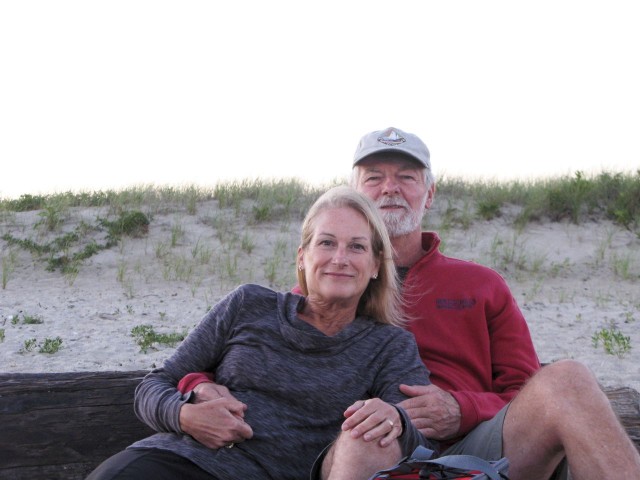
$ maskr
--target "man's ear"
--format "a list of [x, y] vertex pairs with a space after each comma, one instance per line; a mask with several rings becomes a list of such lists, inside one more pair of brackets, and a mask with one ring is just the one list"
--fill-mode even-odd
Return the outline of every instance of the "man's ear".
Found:
[[434, 199], [436, 188], [435, 182], [429, 189], [425, 204], [425, 209], [428, 210], [430, 209]]

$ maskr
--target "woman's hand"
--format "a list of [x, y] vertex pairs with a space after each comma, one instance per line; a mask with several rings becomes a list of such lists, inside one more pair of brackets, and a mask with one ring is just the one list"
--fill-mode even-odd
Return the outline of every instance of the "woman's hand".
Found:
[[374, 441], [380, 439], [380, 446], [385, 447], [389, 445], [398, 437], [402, 434], [402, 424], [399, 412], [393, 405], [385, 402], [378, 398], [362, 400], [356, 402], [345, 410], [344, 415], [347, 419], [342, 423], [342, 431], [350, 431], [351, 438], [357, 438], [361, 437], [366, 441]]
[[204, 382], [197, 385], [193, 390], [194, 397], [191, 403], [195, 404], [220, 398], [224, 398], [235, 399], [235, 398], [224, 385], [220, 385], [213, 382]]
[[204, 401], [194, 404], [187, 403], [182, 406], [180, 412], [180, 426], [182, 431], [190, 435], [199, 442], [208, 447], [214, 449], [232, 446], [237, 443], [250, 439], [253, 435], [252, 429], [244, 420], [244, 412], [248, 406], [232, 398], [221, 397], [213, 400]]

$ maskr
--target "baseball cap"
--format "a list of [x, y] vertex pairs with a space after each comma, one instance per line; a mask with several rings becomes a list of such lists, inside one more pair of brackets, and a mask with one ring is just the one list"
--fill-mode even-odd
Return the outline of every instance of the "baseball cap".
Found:
[[427, 169], [431, 169], [430, 160], [430, 154], [428, 148], [418, 136], [393, 127], [390, 127], [384, 130], [375, 131], [367, 134], [362, 137], [359, 143], [354, 156], [353, 167], [366, 157], [373, 154], [381, 152], [399, 152], [409, 156], [416, 160]]

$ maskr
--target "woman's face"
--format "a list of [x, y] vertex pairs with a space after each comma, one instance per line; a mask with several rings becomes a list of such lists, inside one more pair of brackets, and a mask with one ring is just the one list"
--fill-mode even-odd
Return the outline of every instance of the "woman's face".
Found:
[[322, 210], [315, 219], [311, 241], [306, 248], [298, 250], [298, 264], [303, 264], [309, 297], [316, 298], [329, 302], [353, 302], [355, 307], [373, 275], [378, 275], [379, 263], [372, 250], [372, 236], [368, 223], [363, 215], [348, 207]]

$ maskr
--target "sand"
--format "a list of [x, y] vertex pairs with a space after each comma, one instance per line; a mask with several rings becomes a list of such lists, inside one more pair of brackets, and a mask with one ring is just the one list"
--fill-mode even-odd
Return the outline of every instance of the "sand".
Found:
[[[128, 370], [149, 369], [161, 365], [176, 347], [160, 344], [143, 352], [130, 333], [135, 326], [151, 325], [157, 333], [187, 333], [219, 298], [238, 284], [252, 282], [287, 291], [295, 281], [295, 252], [299, 237], [301, 214], [264, 222], [251, 221], [251, 204], [239, 209], [220, 209], [214, 200], [198, 204], [195, 214], [188, 214], [183, 207], [142, 207], [152, 217], [148, 234], [138, 238], [123, 237], [119, 244], [84, 261], [75, 274], [46, 270], [46, 257], [38, 257], [0, 238], [4, 288], [0, 290], [0, 331], [4, 330], [4, 338], [0, 345], [0, 372], [47, 372]], [[452, 217], [450, 204], [443, 202], [428, 217], [428, 227], [439, 230], [445, 253], [494, 267], [506, 278], [528, 322], [540, 360], [545, 363], [564, 358], [578, 359], [590, 367], [603, 385], [640, 388], [640, 240], [636, 234], [606, 221], [581, 224], [542, 222], [515, 229], [509, 215], [489, 221], [475, 219], [469, 223], [462, 210]], [[64, 212], [62, 225], [52, 233], [37, 225], [40, 212], [6, 213], [0, 218], [0, 233], [44, 243], [81, 224], [96, 225], [96, 218], [112, 218], [115, 213], [104, 208], [71, 208]], [[604, 329], [628, 339], [630, 350], [620, 355], [607, 353], [601, 344], [594, 347], [593, 336]], [[39, 352], [45, 340], [62, 339], [60, 349], [54, 353]], [[104, 240], [104, 231], [89, 234], [98, 242]], [[25, 319], [36, 317], [41, 323], [25, 323]]]

